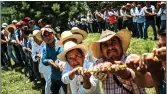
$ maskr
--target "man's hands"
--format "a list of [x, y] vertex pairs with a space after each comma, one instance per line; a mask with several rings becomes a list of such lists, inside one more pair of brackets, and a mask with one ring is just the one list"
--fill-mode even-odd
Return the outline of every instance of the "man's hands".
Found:
[[56, 68], [59, 68], [59, 63], [57, 62], [52, 61], [54, 60], [49, 59], [48, 61], [50, 65], [51, 65]]
[[82, 75], [83, 79], [83, 87], [87, 89], [91, 88], [90, 77], [91, 77], [91, 73], [89, 71], [88, 73], [86, 69], [83, 69], [83, 67], [78, 67], [74, 68], [70, 73], [69, 71], [69, 77], [72, 81], [74, 79], [75, 75]]

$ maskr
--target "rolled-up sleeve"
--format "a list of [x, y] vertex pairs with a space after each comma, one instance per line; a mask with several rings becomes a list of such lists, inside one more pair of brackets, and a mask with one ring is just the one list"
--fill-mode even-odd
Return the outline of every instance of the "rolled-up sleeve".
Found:
[[47, 57], [47, 52], [45, 47], [43, 50], [42, 61], [42, 63], [46, 66], [50, 65], [49, 64]]
[[34, 62], [38, 62], [37, 61], [35, 58], [37, 50], [36, 52], [34, 45], [32, 45], [32, 51], [31, 55]]
[[63, 70], [62, 74], [62, 78], [61, 79], [64, 84], [68, 84], [73, 80], [70, 80], [69, 75], [70, 69], [70, 65], [67, 63], [66, 63]]
[[[94, 77], [93, 74], [92, 74], [90, 78], [91, 88], [90, 89], [86, 89], [82, 86], [84, 85], [81, 85], [78, 91], [78, 94], [95, 94], [100, 93], [99, 84], [99, 80]], [[93, 64], [91, 64], [89, 68], [90, 69], [94, 68], [93, 67]]]

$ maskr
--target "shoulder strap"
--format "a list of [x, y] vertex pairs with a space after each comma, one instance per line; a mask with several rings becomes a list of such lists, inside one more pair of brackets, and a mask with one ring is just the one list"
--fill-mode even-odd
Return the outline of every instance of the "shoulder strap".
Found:
[[129, 94], [133, 94], [133, 92], [126, 88], [124, 86], [117, 78], [114, 74], [113, 76], [113, 79], [119, 87], [121, 87], [129, 93]]

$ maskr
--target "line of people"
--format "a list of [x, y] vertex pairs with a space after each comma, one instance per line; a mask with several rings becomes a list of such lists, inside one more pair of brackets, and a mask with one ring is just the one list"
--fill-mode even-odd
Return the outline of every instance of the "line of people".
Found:
[[[87, 39], [88, 33], [84, 29], [80, 29], [77, 27], [72, 27], [70, 31], [66, 31], [62, 32], [60, 39], [57, 36], [57, 35], [51, 26], [41, 19], [38, 22], [38, 27], [35, 22], [35, 21], [28, 17], [25, 17], [24, 19], [18, 22], [14, 20], [11, 25], [7, 25], [7, 23], [2, 23], [1, 39], [2, 55], [2, 65], [13, 68], [18, 67], [26, 68], [24, 70], [28, 76], [31, 82], [32, 80], [35, 87], [38, 83], [39, 80], [41, 82], [40, 86], [42, 87], [42, 93], [49, 94], [59, 94], [60, 87], [62, 87], [65, 94], [101, 94], [102, 92], [99, 87], [99, 83], [101, 80], [102, 84], [103, 93], [106, 94], [118, 93], [119, 94], [146, 94], [144, 87], [155, 87], [158, 94], [164, 94], [166, 88], [165, 84], [166, 82], [165, 77], [166, 63], [166, 28], [162, 27], [160, 30], [161, 32], [159, 40], [158, 48], [154, 49], [153, 53], [143, 54], [141, 57], [135, 54], [129, 55], [125, 53], [129, 46], [131, 37], [131, 32], [125, 29], [121, 29], [114, 32], [110, 30], [102, 30], [101, 35], [99, 40], [91, 43], [88, 47], [83, 44], [83, 40]], [[117, 66], [124, 63], [128, 66], [123, 70], [119, 70]], [[87, 69], [98, 69], [98, 72], [88, 72]], [[109, 66], [113, 68], [114, 72], [108, 71]], [[13, 66], [9, 59], [12, 58], [15, 63]], [[158, 61], [154, 61], [154, 56], [158, 56]], [[128, 25], [128, 20], [123, 23]], [[99, 24], [103, 24], [100, 21]]]
[[[118, 9], [112, 9], [109, 7], [104, 8], [102, 11], [98, 10], [92, 13], [89, 11], [88, 10], [87, 16], [82, 16], [78, 18], [78, 20], [74, 18], [73, 20], [68, 19], [68, 25], [69, 29], [76, 26], [90, 33], [95, 32], [100, 32], [101, 34], [102, 30], [104, 30], [108, 29], [115, 32], [122, 29], [128, 28], [128, 30], [132, 32], [133, 37], [141, 38], [146, 39], [148, 38], [148, 27], [151, 26], [153, 30], [154, 38], [154, 40], [158, 40], [157, 33], [158, 32], [160, 33], [159, 29], [166, 28], [166, 23], [165, 25], [166, 19], [166, 2], [157, 2], [156, 8], [153, 4], [152, 6], [150, 1], [146, 1], [144, 6], [141, 2], [136, 4], [136, 2], [128, 3], [127, 4], [122, 6], [123, 7], [118, 7]], [[158, 31], [156, 29], [156, 25], [157, 25]]]

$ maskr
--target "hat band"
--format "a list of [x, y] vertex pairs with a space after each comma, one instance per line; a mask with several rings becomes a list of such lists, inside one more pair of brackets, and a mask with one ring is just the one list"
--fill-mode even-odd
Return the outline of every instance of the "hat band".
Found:
[[101, 38], [102, 39], [111, 35], [112, 35], [114, 34], [109, 34]]

